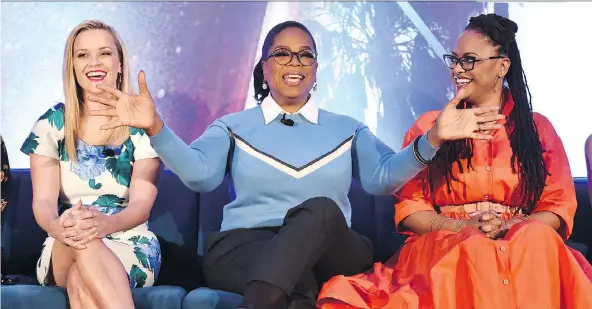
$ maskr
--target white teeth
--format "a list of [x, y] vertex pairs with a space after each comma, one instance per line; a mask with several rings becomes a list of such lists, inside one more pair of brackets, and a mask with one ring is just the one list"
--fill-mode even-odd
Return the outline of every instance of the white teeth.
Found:
[[102, 72], [91, 72], [86, 75], [89, 77], [102, 77], [106, 76], [106, 73]]
[[284, 78], [287, 79], [296, 79], [300, 80], [304, 78], [302, 75], [299, 75], [291, 74], [289, 75], [285, 75]]
[[471, 82], [472, 81], [471, 79], [461, 78], [455, 77], [455, 80], [457, 84], [467, 84]]

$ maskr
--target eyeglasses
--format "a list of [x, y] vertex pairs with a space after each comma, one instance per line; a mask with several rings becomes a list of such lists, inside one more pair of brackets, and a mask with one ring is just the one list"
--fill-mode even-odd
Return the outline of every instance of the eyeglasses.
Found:
[[278, 48], [273, 51], [266, 59], [273, 57], [276, 63], [280, 65], [286, 65], [292, 62], [294, 56], [297, 56], [298, 62], [304, 66], [309, 66], [313, 65], [316, 61], [317, 55], [315, 51], [309, 50], [301, 50], [297, 52], [293, 52], [285, 48]]
[[455, 65], [460, 64], [461, 68], [466, 71], [474, 70], [475, 63], [487, 60], [498, 59], [506, 58], [503, 56], [493, 56], [488, 58], [478, 59], [472, 56], [466, 56], [459, 58], [453, 55], [444, 55], [443, 58], [447, 66], [451, 69], [453, 69]]

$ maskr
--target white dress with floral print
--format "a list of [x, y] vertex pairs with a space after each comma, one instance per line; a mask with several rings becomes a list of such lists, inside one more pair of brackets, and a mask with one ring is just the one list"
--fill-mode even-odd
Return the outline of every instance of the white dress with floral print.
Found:
[[[58, 203], [59, 213], [81, 201], [86, 207], [95, 207], [104, 214], [112, 215], [124, 210], [128, 203], [131, 178], [134, 162], [138, 160], [159, 157], [152, 148], [148, 137], [143, 130], [130, 128], [130, 137], [121, 146], [96, 146], [88, 145], [81, 140], [77, 141], [77, 163], [72, 163], [68, 158], [64, 141], [64, 104], [59, 103], [42, 115], [21, 147], [21, 151], [27, 155], [33, 153], [53, 158], [60, 161], [61, 190]], [[153, 286], [160, 268], [161, 256], [159, 243], [154, 234], [148, 230], [148, 223], [146, 222], [132, 229], [108, 235], [103, 241], [121, 261], [128, 275], [131, 288]], [[41, 255], [37, 265], [37, 277], [40, 284], [46, 285], [51, 261], [51, 253], [54, 241], [53, 237], [48, 237], [44, 243]]]

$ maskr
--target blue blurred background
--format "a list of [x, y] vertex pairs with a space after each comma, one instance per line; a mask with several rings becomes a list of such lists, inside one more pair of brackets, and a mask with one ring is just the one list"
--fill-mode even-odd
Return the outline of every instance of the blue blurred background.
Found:
[[213, 120], [225, 114], [252, 107], [252, 68], [259, 57], [263, 37], [272, 26], [287, 19], [302, 21], [315, 35], [319, 51], [318, 90], [313, 94], [324, 109], [354, 117], [363, 122], [392, 148], [399, 149], [405, 132], [423, 112], [441, 108], [453, 93], [449, 73], [440, 56], [453, 48], [456, 39], [472, 15], [493, 12], [511, 18], [519, 24], [518, 42], [533, 98], [534, 109], [550, 118], [564, 142], [574, 176], [585, 176], [584, 145], [586, 137], [592, 133], [592, 106], [590, 98], [592, 62], [588, 55], [592, 49], [592, 27], [589, 21], [592, 3], [527, 3], [439, 2], [61, 2], [2, 2], [0, 11], [1, 73], [1, 132], [9, 150], [11, 168], [29, 168], [28, 158], [17, 151], [35, 120], [49, 107], [63, 99], [61, 73], [64, 46], [68, 32], [85, 19], [101, 19], [116, 28], [126, 44], [134, 78], [140, 69], [145, 70], [150, 88], [157, 101], [158, 108], [167, 123], [188, 143], [197, 138]]

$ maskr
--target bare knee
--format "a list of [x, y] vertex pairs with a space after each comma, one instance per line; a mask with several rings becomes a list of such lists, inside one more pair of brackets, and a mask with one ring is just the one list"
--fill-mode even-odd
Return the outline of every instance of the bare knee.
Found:
[[73, 264], [68, 273], [66, 285], [67, 291], [70, 296], [78, 296], [80, 292], [84, 287], [84, 282], [80, 276], [78, 269], [76, 264]]

